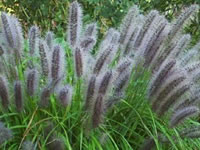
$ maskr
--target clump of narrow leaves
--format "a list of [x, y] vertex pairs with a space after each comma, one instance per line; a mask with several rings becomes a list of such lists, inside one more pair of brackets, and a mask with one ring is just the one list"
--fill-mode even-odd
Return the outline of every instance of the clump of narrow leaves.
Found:
[[[174, 127], [184, 122], [184, 120], [199, 113], [199, 108], [195, 105], [199, 104], [199, 95], [196, 89], [200, 86], [196, 83], [200, 78], [200, 65], [199, 61], [192, 61], [191, 57], [198, 54], [198, 44], [189, 50], [189, 54], [184, 52], [185, 49], [189, 49], [190, 35], [182, 34], [182, 29], [184, 25], [197, 10], [199, 6], [193, 5], [186, 9], [171, 23], [167, 21], [164, 17], [154, 10], [145, 15], [140, 14], [137, 6], [131, 7], [119, 29], [109, 28], [94, 54], [91, 53], [96, 45], [97, 37], [97, 25], [95, 22], [87, 25], [83, 29], [82, 16], [82, 9], [79, 2], [75, 1], [70, 5], [69, 12], [69, 19], [67, 35], [67, 43], [71, 51], [73, 59], [73, 64], [68, 64], [69, 54], [63, 46], [55, 42], [54, 35], [51, 31], [47, 32], [45, 37], [40, 37], [40, 32], [37, 26], [31, 27], [28, 34], [28, 61], [24, 61], [27, 54], [24, 50], [24, 40], [19, 21], [15, 17], [5, 13], [1, 13], [2, 30], [0, 46], [0, 55], [2, 64], [0, 80], [0, 97], [3, 108], [6, 109], [10, 107], [10, 99], [14, 98], [17, 111], [21, 114], [27, 105], [25, 105], [27, 100], [39, 100], [35, 103], [42, 109], [48, 109], [56, 98], [62, 109], [73, 106], [73, 99], [83, 94], [83, 116], [89, 116], [82, 119], [87, 123], [87, 127], [91, 130], [100, 126], [104, 122], [104, 117], [110, 108], [126, 96], [126, 89], [129, 82], [132, 78], [132, 73], [136, 74], [135, 82], [138, 76], [142, 72], [136, 72], [139, 63], [142, 68], [150, 71], [152, 75], [148, 85], [147, 96], [153, 111], [158, 115], [162, 117], [168, 114], [170, 122], [169, 126]], [[54, 135], [51, 135], [47, 141], [47, 147], [50, 149], [64, 149], [63, 142]], [[193, 138], [200, 136], [199, 132], [194, 133], [197, 129], [189, 130], [185, 133], [180, 132], [181, 137]], [[155, 147], [155, 142], [151, 138], [143, 145], [144, 149]], [[72, 65], [75, 73], [70, 82], [65, 80], [69, 74], [70, 66]], [[159, 142], [169, 142], [163, 134], [158, 139]], [[45, 137], [51, 129], [46, 129]], [[8, 94], [13, 91], [13, 97]], [[28, 141], [25, 146], [31, 144]], [[76, 90], [72, 89], [76, 86]], [[7, 129], [2, 126], [2, 129]]]

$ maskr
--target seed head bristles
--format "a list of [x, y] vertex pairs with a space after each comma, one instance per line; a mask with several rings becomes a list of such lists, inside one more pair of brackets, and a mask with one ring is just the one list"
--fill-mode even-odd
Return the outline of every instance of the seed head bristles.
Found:
[[136, 24], [136, 18], [139, 14], [139, 10], [137, 6], [134, 5], [134, 6], [129, 9], [129, 11], [123, 20], [121, 25], [120, 28], [120, 35], [121, 33], [120, 38], [120, 48], [123, 52], [124, 51], [134, 31]]
[[168, 40], [166, 41], [170, 41], [174, 39], [175, 36], [176, 38], [177, 32], [178, 34], [180, 30], [181, 31], [184, 25], [191, 16], [198, 11], [199, 6], [197, 5], [191, 5], [191, 6], [185, 9], [172, 24], [172, 27], [168, 37]]
[[91, 110], [92, 105], [94, 97], [95, 97], [95, 92], [97, 87], [96, 86], [96, 76], [94, 75], [92, 75], [89, 80], [87, 88], [86, 96], [84, 109], [87, 110], [85, 111]]
[[83, 32], [83, 37], [92, 37], [96, 38], [97, 36], [97, 23], [92, 23], [87, 25], [86, 25], [84, 33]]
[[80, 48], [85, 52], [90, 52], [93, 48], [95, 46], [96, 42], [95, 38], [91, 37], [87, 37], [83, 39], [82, 39], [80, 43]]
[[16, 44], [15, 48], [14, 49], [15, 56], [16, 62], [20, 62], [19, 61], [21, 58], [22, 53], [24, 46], [24, 39], [21, 25], [17, 19], [13, 16], [10, 16], [10, 20], [12, 24], [11, 23], [13, 30], [14, 33], [13, 33]]
[[136, 48], [134, 46], [137, 39], [139, 35], [141, 28], [142, 27], [137, 27], [139, 26], [135, 27], [135, 28], [131, 36], [129, 41], [128, 41], [127, 45], [124, 50], [124, 55], [129, 55], [130, 52], [135, 50]]
[[37, 26], [32, 26], [29, 30], [28, 36], [29, 42], [29, 50], [30, 56], [33, 56], [36, 51], [37, 51], [39, 42], [39, 30]]
[[113, 78], [112, 74], [112, 70], [110, 71], [106, 71], [108, 72], [104, 73], [101, 79], [99, 87], [98, 94], [101, 94], [102, 96], [106, 94], [107, 90], [108, 90], [110, 85], [112, 81], [112, 76]]
[[172, 71], [176, 64], [176, 61], [174, 60], [168, 60], [170, 61], [166, 61], [161, 67], [159, 71], [155, 74], [154, 75], [150, 81], [149, 86], [148, 93], [148, 97], [150, 97], [154, 95], [159, 88], [160, 86], [166, 78], [167, 76], [168, 78], [168, 74]]
[[160, 16], [156, 16], [153, 21], [149, 27], [149, 28], [144, 36], [142, 41], [141, 42], [140, 46], [138, 48], [140, 52], [144, 57], [145, 59], [146, 57], [147, 59], [148, 55], [150, 49], [153, 45], [155, 41], [159, 35], [164, 29], [167, 24], [167, 20], [164, 17]]
[[187, 65], [184, 69], [190, 74], [191, 74], [200, 68], [200, 62], [198, 61]]
[[72, 98], [72, 88], [68, 85], [67, 85], [62, 88], [61, 89], [59, 92], [58, 97], [58, 99], [62, 106], [65, 107], [69, 105], [70, 105]]
[[[108, 35], [107, 36], [104, 40], [101, 45], [100, 48], [106, 48], [104, 49], [100, 49], [100, 51], [97, 56], [96, 58], [97, 58], [96, 62], [94, 66], [93, 73], [97, 75], [104, 69], [105, 65], [109, 65], [116, 53], [118, 49], [119, 43], [119, 32], [115, 31], [114, 29], [110, 29], [108, 32], [108, 34], [112, 34], [112, 36]], [[107, 42], [105, 41], [109, 36], [108, 42], [109, 40], [109, 43], [105, 43]], [[108, 45], [103, 45], [102, 46], [103, 43]]]
[[27, 79], [26, 83], [27, 93], [31, 96], [33, 96], [36, 91], [36, 88], [37, 90], [39, 79], [38, 81], [39, 77], [39, 72], [38, 74], [37, 70], [33, 69], [32, 70], [28, 70], [27, 72], [26, 79]]
[[92, 119], [92, 128], [97, 128], [102, 121], [103, 119], [104, 102], [104, 96], [100, 94], [99, 94], [96, 99], [95, 102], [93, 110]]
[[170, 121], [170, 127], [172, 127], [172, 128], [176, 126], [185, 120], [185, 119], [198, 114], [199, 113], [199, 109], [195, 106], [189, 106], [187, 107], [186, 107], [182, 109], [180, 109], [174, 113], [173, 114]]
[[160, 86], [160, 90], [157, 95], [158, 96], [154, 96], [153, 99], [155, 100], [152, 100], [152, 108], [154, 111], [157, 110], [159, 105], [166, 96], [167, 98], [168, 94], [169, 94], [174, 90], [183, 82], [186, 80], [186, 77], [181, 75], [177, 75], [173, 80], [170, 80], [172, 81], [164, 84], [166, 85], [163, 85], [162, 91]]
[[3, 28], [3, 32], [5, 39], [4, 39], [7, 44], [8, 47], [13, 48], [14, 48], [16, 44], [15, 42], [14, 35], [11, 23], [10, 18], [5, 12], [1, 12], [1, 20]]
[[78, 47], [76, 47], [74, 54], [75, 68], [77, 77], [80, 78], [82, 76], [83, 72], [83, 57], [82, 53], [83, 53], [81, 49]]
[[[110, 28], [106, 33], [104, 38], [101, 43], [99, 49], [100, 53], [99, 51], [98, 54], [102, 53], [103, 51], [109, 47], [110, 47], [111, 41], [113, 41], [113, 37], [115, 37], [114, 34], [119, 34], [119, 35], [115, 35], [118, 37], [116, 38], [121, 38], [119, 36], [121, 34], [113, 28]], [[119, 42], [119, 39], [118, 40], [117, 42], [116, 40], [116, 43]]]
[[115, 80], [113, 84], [115, 85], [113, 85], [114, 87], [114, 92], [116, 96], [117, 94], [115, 93], [123, 93], [124, 90], [127, 86], [128, 82], [130, 78], [131, 72], [126, 72], [128, 73], [125, 73], [118, 77], [119, 78]]
[[48, 77], [50, 72], [50, 68], [48, 67], [50, 67], [49, 62], [49, 52], [48, 54], [49, 50], [48, 47], [45, 41], [41, 40], [39, 42], [39, 50], [41, 65], [42, 71], [44, 76]]
[[180, 65], [183, 66], [187, 65], [190, 61], [194, 59], [195, 56], [198, 55], [198, 51], [200, 47], [200, 43], [197, 43], [194, 47], [187, 52], [185, 52], [181, 58], [181, 60]]
[[36, 150], [35, 145], [36, 144], [34, 144], [30, 141], [26, 140], [24, 143], [23, 141], [22, 150]]
[[48, 87], [44, 87], [46, 88], [43, 88], [41, 93], [40, 98], [39, 106], [45, 108], [43, 107], [48, 107], [50, 102], [51, 89]]
[[161, 116], [162, 114], [163, 116], [165, 112], [169, 110], [169, 109], [173, 104], [177, 103], [181, 96], [183, 95], [190, 90], [190, 84], [184, 84], [182, 85], [181, 85], [175, 89], [173, 93], [166, 97], [160, 105], [161, 106], [157, 109], [157, 113]]
[[135, 43], [134, 47], [138, 48], [141, 44], [141, 43], [151, 24], [156, 17], [157, 15], [158, 17], [158, 12], [154, 10], [152, 11], [147, 15], [143, 25], [141, 29], [137, 39]]
[[165, 47], [164, 47], [163, 51], [159, 51], [159, 53], [156, 57], [153, 63], [152, 64], [152, 71], [154, 72], [158, 71], [158, 70], [164, 61], [168, 58], [172, 58], [172, 59], [176, 57], [177, 57], [177, 55], [181, 52], [179, 51], [183, 49], [181, 48], [185, 48], [188, 43], [188, 42], [190, 38], [190, 36], [186, 35], [184, 36], [179, 40], [177, 38], [177, 41], [176, 41]]
[[191, 37], [189, 34], [185, 34], [187, 35], [183, 35], [182, 37], [178, 42], [175, 48], [176, 49], [172, 49], [174, 50], [169, 54], [169, 57], [173, 59], [177, 58], [181, 51], [183, 51], [188, 45], [190, 41]]
[[4, 143], [6, 141], [7, 141], [13, 137], [12, 132], [10, 129], [6, 128], [2, 122], [0, 122], [0, 145]]
[[196, 126], [190, 126], [189, 128], [185, 129], [179, 133], [180, 137], [185, 138], [199, 138], [200, 137], [200, 133], [199, 130], [200, 132], [200, 127], [195, 125]]
[[65, 57], [64, 51], [59, 45], [55, 45], [53, 48], [52, 56], [51, 61], [51, 76], [52, 80], [55, 80], [63, 76], [65, 71], [64, 70], [65, 66], [64, 61], [65, 63], [64, 59], [64, 55]]
[[14, 95], [15, 103], [17, 111], [20, 111], [18, 112], [22, 111], [23, 107], [23, 99], [22, 86], [20, 81], [15, 81], [14, 86]]
[[164, 29], [159, 31], [162, 33], [159, 33], [158, 37], [155, 39], [152, 45], [146, 53], [145, 56], [145, 62], [144, 66], [148, 67], [149, 66], [150, 66], [152, 62], [156, 57], [156, 56], [159, 52], [159, 47], [160, 49], [161, 45], [167, 37], [170, 30], [170, 25], [168, 24], [164, 27]]
[[77, 1], [73, 1], [75, 2], [71, 3], [69, 10], [69, 15], [68, 32], [68, 41], [71, 47], [71, 48], [75, 48], [77, 46], [80, 39], [81, 32], [82, 28], [82, 8], [81, 8], [79, 3]]
[[50, 31], [49, 30], [46, 34], [45, 40], [50, 50], [52, 50], [53, 46], [54, 37], [54, 33]]
[[2, 76], [0, 76], [0, 96], [2, 103], [2, 105], [5, 109], [8, 108], [9, 102], [9, 95], [8, 91], [9, 93], [8, 88], [8, 81]]
[[126, 72], [131, 70], [132, 64], [132, 60], [127, 57], [123, 57], [122, 60], [121, 58], [116, 68], [116, 71], [118, 75], [117, 76], [117, 77]]

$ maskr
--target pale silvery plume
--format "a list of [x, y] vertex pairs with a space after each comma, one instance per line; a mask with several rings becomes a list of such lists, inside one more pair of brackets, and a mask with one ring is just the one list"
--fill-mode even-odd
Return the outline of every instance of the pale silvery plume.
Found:
[[15, 103], [17, 111], [20, 111], [18, 112], [22, 111], [23, 107], [23, 94], [21, 82], [18, 80], [19, 81], [15, 81], [14, 86], [14, 95]]
[[33, 96], [35, 93], [38, 87], [39, 79], [39, 74], [37, 70], [35, 69], [31, 69], [32, 70], [28, 70], [26, 73], [26, 85], [27, 93], [31, 96]]
[[71, 86], [67, 85], [63, 87], [59, 90], [58, 95], [58, 99], [61, 105], [61, 106], [65, 107], [71, 104], [72, 97], [72, 93], [73, 91]]
[[33, 56], [38, 49], [39, 39], [39, 30], [37, 26], [32, 26], [29, 30], [28, 34], [29, 46], [29, 53], [32, 58]]
[[39, 42], [39, 51], [41, 64], [41, 68], [44, 76], [48, 77], [50, 74], [50, 70], [49, 55], [49, 49], [45, 41], [41, 40]]
[[178, 110], [174, 112], [171, 118], [170, 123], [170, 127], [172, 127], [176, 126], [185, 120], [185, 119], [195, 115], [199, 114], [199, 108], [195, 106], [189, 106]]
[[65, 57], [64, 50], [60, 47], [62, 46], [56, 45], [52, 47], [54, 48], [53, 49], [51, 57], [51, 78], [52, 80], [56, 80], [63, 77], [63, 76], [65, 72], [64, 67], [65, 69]]
[[9, 95], [8, 86], [8, 82], [5, 77], [1, 76], [0, 77], [0, 96], [2, 103], [2, 105], [4, 108], [8, 108], [9, 102]]
[[73, 1], [75, 2], [71, 3], [69, 11], [69, 15], [68, 30], [68, 34], [67, 32], [68, 38], [67, 38], [68, 40], [69, 45], [70, 43], [71, 48], [75, 48], [77, 46], [80, 39], [81, 32], [82, 26], [82, 8], [81, 8], [79, 3], [77, 1]]
[[98, 54], [96, 58], [96, 63], [94, 64], [93, 73], [97, 75], [103, 70], [108, 67], [108, 66], [111, 62], [115, 56], [119, 46], [119, 39], [120, 35], [119, 32], [114, 29], [110, 28], [106, 35], [106, 36], [102, 42], [100, 46]]
[[54, 42], [54, 33], [50, 31], [49, 30], [46, 34], [46, 35], [45, 39], [48, 46], [50, 50], [52, 50]]

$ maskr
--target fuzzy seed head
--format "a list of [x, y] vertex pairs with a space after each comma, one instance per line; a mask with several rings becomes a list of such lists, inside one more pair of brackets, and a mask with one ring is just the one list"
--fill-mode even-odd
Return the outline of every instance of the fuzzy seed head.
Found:
[[102, 78], [100, 83], [98, 93], [102, 95], [105, 95], [108, 89], [112, 79], [112, 71], [107, 71]]
[[5, 78], [1, 76], [0, 77], [0, 97], [2, 102], [2, 106], [5, 108], [7, 108], [9, 104], [9, 95], [8, 91], [7, 82]]
[[75, 57], [74, 55], [75, 59], [75, 64], [76, 74], [79, 79], [82, 75], [83, 73], [83, 62], [82, 58], [83, 60], [82, 56], [83, 58], [82, 54], [82, 50], [81, 49], [77, 47], [75, 50]]
[[71, 3], [69, 11], [69, 16], [68, 33], [68, 41], [71, 47], [74, 48], [75, 48], [75, 45], [76, 47], [80, 39], [80, 35], [82, 27], [82, 9], [77, 1], [73, 1], [75, 2]]
[[96, 99], [93, 110], [92, 119], [92, 126], [93, 128], [97, 128], [102, 121], [103, 117], [103, 111], [104, 103], [103, 105], [104, 101], [103, 103], [104, 99], [103, 101], [103, 95], [100, 94]]
[[28, 35], [29, 41], [29, 52], [32, 57], [37, 49], [38, 44], [39, 40], [38, 42], [39, 38], [39, 30], [37, 26], [32, 26], [29, 31]]
[[18, 111], [21, 111], [23, 107], [23, 100], [22, 89], [21, 82], [19, 81], [15, 81], [14, 86], [14, 94], [16, 107]]
[[40, 100], [40, 106], [43, 107], [48, 107], [49, 105], [50, 100], [51, 90], [49, 88], [45, 87], [45, 89], [44, 87], [41, 93]]
[[27, 79], [26, 83], [27, 85], [26, 84], [27, 91], [30, 96], [33, 96], [37, 88], [38, 82], [38, 72], [34, 69], [30, 70], [28, 70], [27, 75]]
[[59, 91], [59, 93], [58, 98], [62, 106], [65, 107], [69, 105], [70, 105], [72, 98], [72, 88], [68, 85], [64, 87]]

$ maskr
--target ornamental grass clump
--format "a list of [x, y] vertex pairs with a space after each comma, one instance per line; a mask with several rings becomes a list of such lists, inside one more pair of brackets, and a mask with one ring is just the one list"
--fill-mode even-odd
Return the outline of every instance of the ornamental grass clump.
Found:
[[[27, 45], [24, 39], [19, 21], [13, 16], [3, 12], [1, 14], [1, 24], [0, 28], [3, 32], [0, 35], [0, 73], [1, 71], [0, 80], [1, 120], [9, 124], [13, 124], [13, 117], [18, 125], [15, 127], [9, 126], [14, 130], [19, 127], [21, 131], [16, 131], [16, 135], [23, 135], [22, 140], [14, 139], [20, 143], [13, 146], [19, 149], [22, 148], [27, 149], [27, 145], [30, 145], [30, 149], [35, 149], [35, 147], [53, 149], [64, 149], [67, 144], [72, 143], [72, 148], [81, 148], [77, 145], [78, 136], [81, 135], [81, 139], [86, 132], [87, 139], [91, 137], [89, 133], [102, 133], [107, 134], [111, 137], [106, 131], [109, 127], [119, 123], [114, 119], [118, 120], [122, 119], [126, 123], [130, 125], [131, 129], [140, 130], [136, 135], [143, 134], [147, 139], [144, 144], [140, 143], [142, 149], [152, 149], [159, 143], [166, 144], [171, 142], [165, 134], [160, 131], [153, 136], [144, 132], [148, 125], [143, 128], [144, 123], [139, 124], [132, 126], [131, 119], [136, 116], [140, 116], [138, 120], [144, 117], [139, 115], [148, 110], [146, 105], [137, 103], [138, 101], [147, 99], [152, 110], [155, 114], [153, 118], [156, 123], [160, 123], [158, 117], [162, 120], [166, 120], [170, 125], [162, 124], [165, 128], [179, 128], [179, 125], [184, 127], [178, 132], [181, 139], [186, 138], [199, 138], [199, 126], [192, 127], [184, 125], [186, 119], [199, 115], [199, 109], [198, 105], [200, 100], [198, 80], [200, 79], [199, 60], [190, 58], [198, 54], [199, 44], [189, 49], [190, 39], [190, 35], [182, 33], [183, 27], [198, 9], [198, 5], [193, 5], [185, 9], [174, 21], [170, 22], [156, 10], [152, 10], [146, 15], [140, 14], [138, 7], [134, 5], [129, 10], [118, 29], [111, 28], [107, 30], [102, 40], [98, 40], [98, 27], [96, 22], [85, 25], [83, 23], [82, 7], [76, 0], [70, 5], [67, 35], [67, 41], [60, 42], [54, 36], [54, 32], [48, 31], [43, 38], [37, 26], [32, 26], [29, 31], [27, 41]], [[10, 130], [0, 125], [0, 134], [10, 135], [1, 140], [0, 137], [0, 145], [11, 137]], [[123, 138], [133, 138], [132, 133], [127, 130], [115, 129], [121, 137], [121, 131], [124, 133]], [[47, 127], [42, 124], [50, 121], [56, 125]], [[136, 86], [148, 82], [142, 90]], [[145, 72], [148, 72], [150, 78], [145, 78]], [[172, 135], [172, 139], [177, 142], [178, 138]], [[25, 142], [27, 138], [32, 138], [31, 142]], [[61, 138], [54, 133], [62, 133]], [[87, 142], [88, 140], [84, 139], [78, 143]], [[60, 139], [65, 138], [66, 144]], [[107, 116], [116, 116], [109, 119]], [[185, 54], [185, 49], [190, 52]], [[127, 110], [127, 107], [131, 108], [131, 111]], [[119, 108], [117, 104], [121, 101]], [[152, 112], [147, 115], [154, 115]], [[88, 149], [87, 144], [83, 145]], [[31, 143], [36, 143], [36, 147]], [[133, 147], [136, 142], [131, 144]], [[127, 122], [126, 118], [130, 118]], [[25, 125], [19, 126], [24, 123]]]

